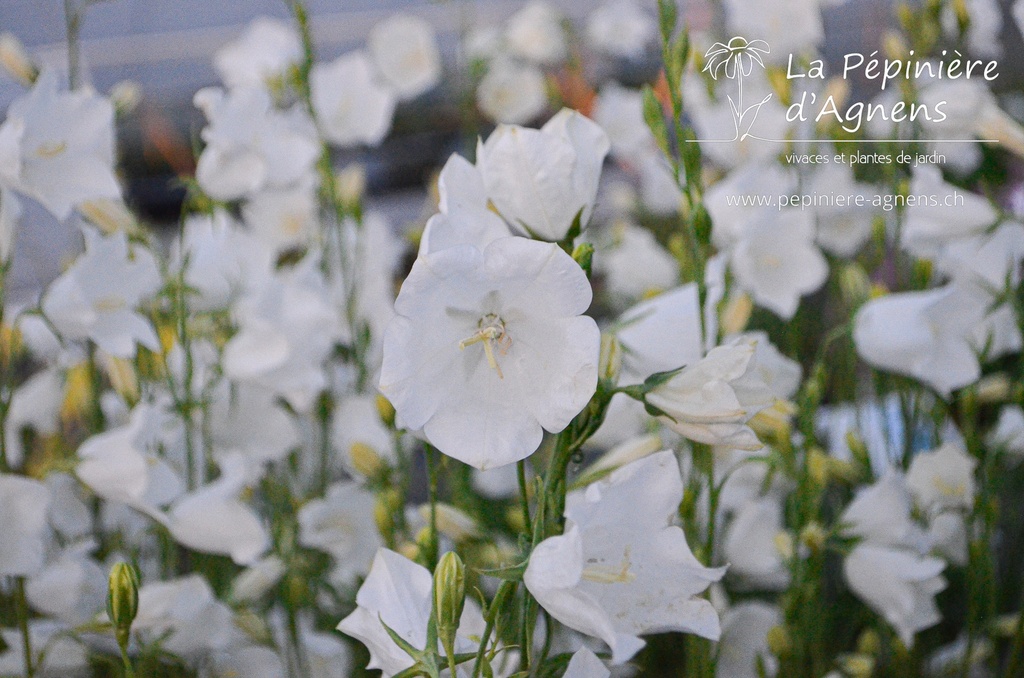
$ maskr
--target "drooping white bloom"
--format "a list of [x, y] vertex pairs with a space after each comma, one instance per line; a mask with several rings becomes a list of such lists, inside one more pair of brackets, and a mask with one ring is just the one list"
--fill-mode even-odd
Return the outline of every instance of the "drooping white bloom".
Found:
[[[392, 551], [382, 548], [377, 553], [369, 574], [356, 596], [357, 609], [339, 623], [338, 630], [361, 641], [370, 652], [369, 669], [380, 669], [386, 678], [392, 676], [413, 665], [413, 660], [391, 639], [382, 622], [415, 648], [422, 649], [426, 648], [427, 626], [431, 611], [432, 575], [427, 569]], [[467, 600], [462, 615], [454, 648], [456, 653], [477, 651], [478, 643], [471, 640], [474, 634], [481, 634], [484, 626], [482, 615], [472, 600]]]
[[120, 197], [120, 188], [114, 173], [114, 110], [109, 101], [90, 90], [61, 91], [57, 72], [45, 71], [40, 75], [31, 91], [11, 104], [5, 121], [0, 127], [0, 184], [36, 199], [59, 220], [67, 218], [76, 206], [87, 200]]
[[596, 49], [616, 57], [635, 58], [642, 56], [645, 50], [657, 36], [657, 26], [653, 18], [639, 7], [634, 0], [611, 0], [600, 7], [590, 15], [586, 29], [586, 34], [591, 45]]
[[252, 564], [265, 552], [269, 544], [269, 537], [260, 518], [254, 509], [239, 499], [239, 494], [251, 481], [246, 462], [240, 453], [230, 453], [219, 461], [221, 476], [209, 484], [181, 497], [171, 508], [168, 515], [169, 530], [176, 541], [192, 549], [202, 552], [229, 555], [237, 564]]
[[779, 350], [771, 341], [766, 332], [760, 330], [743, 333], [730, 338], [732, 342], [753, 341], [755, 345], [755, 353], [756, 369], [761, 379], [776, 397], [783, 400], [787, 400], [793, 398], [800, 387], [802, 375], [802, 369], [800, 363], [782, 354]]
[[411, 99], [429, 90], [439, 82], [441, 75], [441, 60], [435, 33], [431, 25], [420, 17], [404, 14], [395, 14], [374, 26], [367, 39], [368, 50], [377, 68], [387, 82], [395, 91], [400, 99]]
[[196, 92], [193, 103], [207, 116], [208, 124], [201, 133], [206, 145], [196, 166], [196, 177], [202, 189], [217, 200], [236, 200], [267, 188], [282, 188], [308, 179], [320, 151], [312, 124], [298, 105], [286, 111], [275, 110], [269, 93], [265, 89], [250, 87], [225, 91], [213, 86]]
[[530, 455], [541, 442], [542, 430], [561, 431], [586, 404], [596, 389], [600, 334], [593, 319], [581, 315], [590, 304], [592, 292], [580, 266], [555, 245], [510, 236], [493, 241], [482, 251], [470, 246], [451, 247], [416, 260], [395, 304], [396, 314], [385, 335], [380, 389], [395, 406], [400, 424], [411, 429], [422, 429], [426, 438], [443, 452], [480, 469], [508, 464]]
[[481, 174], [477, 168], [460, 155], [454, 153], [444, 165], [438, 179], [439, 213], [428, 220], [421, 238], [419, 252], [420, 256], [456, 245], [473, 245], [481, 249], [495, 239], [511, 235], [509, 228], [501, 218], [488, 208], [488, 198]]
[[977, 380], [981, 373], [972, 335], [984, 319], [985, 305], [977, 303], [963, 288], [949, 285], [927, 291], [898, 293], [868, 301], [855, 316], [854, 339], [859, 356], [875, 367], [913, 377], [924, 382], [944, 396]]
[[731, 256], [732, 269], [739, 285], [751, 295], [756, 303], [772, 311], [784, 319], [790, 319], [796, 311], [801, 296], [816, 291], [827, 280], [828, 268], [826, 260], [814, 243], [814, 223], [810, 214], [799, 209], [779, 212], [766, 212], [758, 219], [748, 224], [740, 241], [733, 250]]
[[44, 562], [47, 511], [50, 501], [50, 492], [44, 483], [15, 475], [0, 474], [0, 541], [4, 545], [0, 552], [0, 575], [22, 576], [32, 574], [41, 568]]
[[240, 36], [220, 49], [214, 56], [214, 65], [222, 81], [230, 88], [263, 87], [288, 75], [288, 70], [301, 62], [302, 48], [300, 37], [294, 27], [282, 21], [268, 17], [258, 17], [252, 21]]
[[737, 604], [727, 609], [722, 616], [722, 630], [716, 666], [716, 677], [721, 678], [758, 678], [760, 674], [757, 669], [759, 659], [765, 665], [766, 675], [775, 675], [778, 662], [768, 647], [767, 636], [772, 628], [783, 623], [782, 611], [776, 606], [757, 601], [750, 601]]
[[609, 148], [609, 141], [603, 130], [585, 116], [564, 108], [539, 130], [501, 125], [477, 148], [477, 166], [482, 174], [487, 194], [497, 210], [513, 227], [540, 239], [558, 241], [565, 238], [578, 214], [581, 228], [588, 223], [593, 210], [603, 162]]
[[566, 36], [562, 25], [563, 17], [559, 11], [542, 0], [533, 0], [509, 19], [506, 27], [505, 40], [508, 47], [515, 55], [535, 63], [550, 65], [563, 60], [567, 54]]
[[604, 664], [590, 649], [584, 647], [574, 653], [567, 666], [562, 678], [609, 678], [611, 672]]
[[135, 310], [139, 304], [155, 293], [160, 288], [160, 279], [155, 259], [147, 249], [141, 246], [129, 247], [126, 235], [121, 231], [105, 237], [91, 230], [85, 230], [86, 252], [47, 289], [42, 301], [42, 311], [64, 339], [79, 340], [90, 339], [110, 355], [126, 358], [134, 357], [137, 342], [153, 351], [160, 351], [160, 345], [152, 324]]
[[977, 460], [968, 454], [961, 444], [947, 443], [931, 451], [920, 452], [913, 457], [907, 475], [907, 485], [919, 506], [928, 511], [955, 508], [969, 510], [973, 508], [975, 491], [974, 471], [977, 465]]
[[935, 595], [945, 589], [947, 582], [941, 575], [946, 563], [939, 558], [923, 557], [911, 550], [878, 545], [868, 541], [857, 545], [844, 561], [844, 575], [852, 591], [893, 626], [905, 645], [910, 647], [917, 632], [939, 622], [942, 618], [934, 601]]
[[308, 257], [297, 266], [269, 277], [237, 303], [234, 312], [240, 330], [224, 347], [224, 371], [230, 378], [258, 385], [282, 396], [296, 409], [304, 411], [311, 407], [314, 398], [326, 385], [325, 376], [321, 367], [331, 350], [335, 340], [341, 338], [344, 330], [337, 310], [330, 302], [328, 290], [314, 259]]
[[645, 643], [638, 636], [649, 632], [672, 630], [693, 633], [717, 641], [720, 622], [712, 604], [698, 595], [724, 574], [726, 568], [707, 568], [699, 563], [690, 551], [681, 528], [670, 524], [683, 495], [683, 485], [674, 453], [668, 450], [630, 463], [585, 489], [570, 493], [566, 501], [566, 533], [546, 539], [532, 551], [523, 582], [544, 609], [563, 624], [604, 641], [612, 648], [612, 664], [620, 664], [630, 659]]
[[484, 115], [495, 122], [503, 124], [526, 124], [540, 115], [546, 107], [548, 102], [546, 83], [543, 72], [534, 65], [498, 57], [491, 62], [477, 89], [476, 98], [477, 104]]
[[138, 614], [132, 625], [132, 633], [139, 633], [148, 643], [160, 638], [161, 648], [184, 658], [190, 658], [226, 648], [231, 640], [234, 628], [231, 609], [216, 598], [208, 582], [199, 573], [171, 580], [146, 583], [139, 589]]
[[329, 64], [315, 64], [309, 77], [313, 104], [321, 131], [331, 143], [345, 147], [356, 146], [362, 144], [373, 146], [379, 144], [390, 130], [397, 99], [392, 89], [378, 82], [374, 77], [373, 66], [368, 55], [360, 50], [343, 55]]
[[667, 289], [678, 283], [680, 264], [656, 239], [650, 230], [626, 223], [616, 230], [616, 242], [607, 250], [599, 250], [595, 255], [594, 266], [605, 274], [609, 292], [616, 296], [632, 300], [640, 298], [651, 293]]
[[876, 545], [925, 550], [926, 540], [922, 529], [911, 517], [911, 499], [904, 475], [891, 469], [880, 479], [873, 484], [858, 491], [855, 498], [841, 514], [840, 523], [846, 526], [845, 531], [848, 535], [861, 538]]
[[299, 543], [306, 547], [320, 550], [333, 555], [337, 567], [332, 573], [332, 581], [350, 583], [368, 571], [372, 560], [382, 544], [374, 518], [375, 499], [373, 493], [361, 487], [358, 482], [344, 481], [332, 485], [323, 499], [314, 499], [303, 506], [298, 513], [299, 533]]
[[698, 442], [750, 450], [759, 449], [762, 445], [747, 423], [757, 412], [771, 404], [775, 398], [756, 370], [755, 345], [753, 341], [743, 341], [717, 347], [696, 363], [687, 367], [647, 395], [646, 402], [664, 412], [663, 422], [681, 435]]
[[744, 586], [773, 590], [784, 590], [789, 583], [790, 575], [786, 558], [790, 554], [784, 554], [780, 551], [778, 537], [784, 530], [782, 507], [780, 499], [772, 495], [745, 503], [733, 518], [728, 528], [723, 546], [724, 561], [730, 565], [730, 577], [735, 575]]

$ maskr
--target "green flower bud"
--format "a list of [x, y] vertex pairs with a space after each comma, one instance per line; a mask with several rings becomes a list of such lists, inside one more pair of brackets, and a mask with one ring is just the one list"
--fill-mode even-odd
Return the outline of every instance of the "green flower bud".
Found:
[[445, 647], [454, 646], [455, 635], [458, 628], [465, 601], [465, 567], [460, 557], [452, 550], [442, 556], [435, 571], [433, 584], [434, 606], [439, 639]]
[[137, 572], [133, 566], [124, 562], [120, 562], [113, 567], [110, 573], [108, 586], [107, 611], [113, 627], [118, 644], [123, 649], [127, 648], [130, 636], [130, 629], [138, 611], [138, 596], [139, 580]]

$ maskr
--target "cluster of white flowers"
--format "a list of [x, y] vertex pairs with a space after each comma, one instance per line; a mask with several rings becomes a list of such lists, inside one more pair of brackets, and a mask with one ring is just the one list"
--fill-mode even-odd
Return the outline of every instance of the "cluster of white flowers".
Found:
[[[590, 14], [580, 32], [551, 4], [532, 0], [499, 27], [469, 30], [461, 46], [471, 62], [465, 121], [498, 123], [440, 169], [424, 220], [402, 234], [363, 202], [366, 178], [357, 164], [336, 172], [333, 151], [381, 145], [397, 111], [441, 84], [442, 56], [432, 27], [421, 17], [395, 15], [371, 29], [364, 48], [319, 62], [304, 6], [294, 2], [295, 22], [259, 18], [214, 57], [222, 84], [195, 93], [206, 123], [177, 233], [162, 240], [128, 209], [116, 169], [114, 96], [63, 85], [64, 73], [37, 67], [12, 36], [0, 36], [0, 63], [25, 86], [0, 128], [0, 675], [90, 676], [108, 664], [142, 675], [281, 678], [355, 676], [359, 657], [386, 676], [555, 676], [599, 678], [665, 665], [702, 678], [904, 675], [992, 675], [1002, 661], [1010, 675], [1023, 666], [1024, 622], [1008, 595], [1021, 585], [1008, 543], [1021, 523], [1005, 520], [1024, 465], [1023, 311], [1024, 216], [1010, 191], [990, 184], [989, 165], [1020, 167], [1024, 131], [985, 87], [930, 82], [904, 95], [957, 100], [947, 129], [868, 126], [862, 134], [920, 139], [915, 150], [957, 133], [966, 141], [945, 166], [846, 162], [848, 134], [788, 120], [784, 54], [814, 58], [825, 37], [820, 0], [727, 1], [705, 30], [683, 33], [674, 1], [660, 0], [657, 16], [633, 0], [609, 0]], [[2, 298], [32, 202], [81, 233], [82, 249], [34, 300]], [[943, 11], [905, 8], [901, 40], [934, 50], [941, 36], [977, 47], [1000, 30], [991, 2]], [[610, 64], [638, 68], [661, 42], [665, 78], [636, 90], [609, 76]], [[606, 62], [596, 75], [580, 65], [581, 40]], [[979, 165], [972, 134], [1001, 145]], [[717, 42], [717, 27], [766, 41]], [[841, 204], [800, 200], [825, 193], [859, 197]], [[806, 85], [820, 94], [842, 88], [834, 81]], [[756, 108], [756, 130], [743, 111], [744, 98]], [[934, 198], [891, 206], [907, 194]], [[806, 152], [830, 162], [796, 162]], [[771, 204], [736, 196], [776, 196]]]

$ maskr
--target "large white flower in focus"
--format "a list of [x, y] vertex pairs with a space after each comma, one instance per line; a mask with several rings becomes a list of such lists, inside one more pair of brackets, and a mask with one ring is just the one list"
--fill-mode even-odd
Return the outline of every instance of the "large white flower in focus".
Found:
[[706, 568], [693, 556], [681, 527], [670, 524], [683, 496], [683, 485], [676, 458], [671, 451], [664, 451], [621, 467], [605, 479], [568, 495], [566, 505], [566, 532], [562, 535], [551, 537], [540, 543], [531, 555], [524, 577], [525, 586], [547, 612], [569, 627], [606, 641], [612, 651], [612, 665], [627, 661], [646, 644], [639, 635], [672, 630], [693, 633], [716, 641], [720, 634], [718, 614], [709, 601], [699, 596], [710, 584], [722, 578], [726, 568]]
[[427, 439], [441, 451], [481, 470], [521, 460], [537, 450], [543, 431], [560, 432], [585, 405], [596, 390], [600, 335], [594, 319], [582, 315], [591, 302], [592, 292], [584, 271], [556, 245], [511, 236], [493, 241], [483, 250], [470, 246], [454, 246], [417, 259], [395, 303], [396, 314], [385, 334], [380, 389], [393, 402], [402, 426], [423, 431]]

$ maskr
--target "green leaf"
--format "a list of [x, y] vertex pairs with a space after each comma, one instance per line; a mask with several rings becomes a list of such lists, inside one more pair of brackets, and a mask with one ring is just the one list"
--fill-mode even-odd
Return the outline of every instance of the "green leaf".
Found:
[[529, 560], [528, 558], [521, 563], [505, 567], [492, 569], [477, 569], [480, 574], [508, 581], [521, 581], [528, 564]]
[[572, 253], [572, 257], [580, 266], [589, 277], [592, 271], [592, 262], [594, 251], [594, 246], [590, 243], [583, 242], [576, 246]]
[[[419, 650], [414, 647], [407, 641], [399, 635], [385, 623], [380, 615], [377, 616], [381, 624], [395, 644], [413, 659], [419, 663], [424, 654], [424, 650]], [[422, 668], [419, 670], [422, 672]]]
[[659, 25], [663, 41], [667, 43], [675, 29], [677, 21], [677, 13], [676, 0], [658, 0], [659, 18]]
[[661, 151], [667, 156], [671, 156], [669, 144], [668, 131], [662, 108], [653, 90], [648, 84], [643, 87], [643, 117]]

